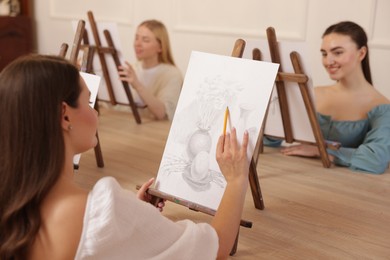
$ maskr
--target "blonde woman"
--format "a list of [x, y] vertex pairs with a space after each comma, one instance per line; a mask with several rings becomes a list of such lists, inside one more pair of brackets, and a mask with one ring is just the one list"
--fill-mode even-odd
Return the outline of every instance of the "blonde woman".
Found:
[[119, 71], [120, 79], [127, 82], [131, 85], [136, 97], [139, 97], [138, 102], [146, 106], [146, 110], [145, 114], [158, 120], [167, 119], [172, 120], [177, 104], [183, 81], [182, 75], [180, 71], [175, 65], [171, 51], [168, 33], [164, 24], [156, 20], [146, 20], [139, 25], [137, 29], [134, 41], [134, 50], [139, 63], [132, 65], [127, 61], [124, 66], [120, 66]]

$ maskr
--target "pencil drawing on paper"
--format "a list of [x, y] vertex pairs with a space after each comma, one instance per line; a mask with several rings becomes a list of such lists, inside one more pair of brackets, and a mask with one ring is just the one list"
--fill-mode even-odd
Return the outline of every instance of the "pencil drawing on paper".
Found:
[[[278, 65], [256, 61], [240, 59], [231, 57], [197, 52], [192, 52], [180, 97], [172, 123], [157, 176], [156, 189], [175, 196], [216, 210], [226, 186], [226, 181], [216, 160], [216, 151], [218, 140], [227, 125], [226, 132], [229, 133], [233, 126], [237, 129], [237, 136], [240, 142], [245, 130], [249, 132], [248, 155], [248, 161], [252, 155], [260, 130], [277, 71]], [[225, 123], [225, 113], [227, 106], [229, 110], [227, 124]]]
[[220, 172], [211, 170], [209, 166], [210, 162], [210, 152], [213, 142], [211, 133], [213, 127], [221, 127], [213, 125], [218, 115], [222, 114], [228, 103], [234, 102], [239, 92], [242, 90], [241, 85], [236, 82], [222, 80], [221, 75], [205, 77], [202, 81], [196, 93], [195, 100], [192, 106], [197, 106], [196, 110], [191, 121], [196, 122], [195, 128], [189, 125], [189, 128], [180, 130], [188, 133], [183, 143], [185, 152], [179, 157], [171, 155], [162, 169], [165, 174], [181, 173], [184, 181], [195, 191], [201, 191], [210, 189], [212, 183], [213, 183], [224, 189], [225, 183], [224, 178]]

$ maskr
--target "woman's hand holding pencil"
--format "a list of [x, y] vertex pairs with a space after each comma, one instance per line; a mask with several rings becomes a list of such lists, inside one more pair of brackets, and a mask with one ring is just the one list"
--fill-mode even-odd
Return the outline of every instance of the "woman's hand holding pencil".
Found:
[[217, 150], [216, 154], [218, 163], [223, 174], [226, 180], [231, 177], [225, 175], [236, 174], [243, 172], [248, 171], [249, 165], [247, 158], [247, 147], [249, 140], [248, 132], [246, 130], [244, 133], [243, 140], [241, 148], [237, 140], [236, 131], [234, 127], [231, 129], [230, 133], [226, 133], [227, 126], [229, 118], [229, 109], [230, 108], [226, 107], [224, 118], [223, 133], [219, 139], [217, 146]]
[[248, 186], [249, 162], [247, 158], [247, 149], [249, 137], [247, 131], [244, 132], [242, 144], [241, 147], [237, 141], [236, 130], [233, 126], [230, 133], [226, 133], [227, 122], [229, 115], [229, 111], [227, 107], [225, 114], [223, 133], [220, 137], [217, 144], [216, 157], [219, 167], [227, 182], [224, 193], [215, 216], [211, 224], [215, 229], [219, 238], [219, 257], [224, 258], [225, 259], [230, 251], [236, 239], [244, 204], [245, 196]]
[[241, 147], [237, 141], [236, 130], [233, 126], [231, 133], [227, 133], [226, 135], [221, 135], [219, 139], [217, 144], [216, 159], [219, 165], [221, 171], [227, 182], [230, 178], [243, 177], [247, 182], [248, 178], [249, 163], [247, 157], [247, 149], [249, 137], [247, 131], [244, 132], [243, 139]]

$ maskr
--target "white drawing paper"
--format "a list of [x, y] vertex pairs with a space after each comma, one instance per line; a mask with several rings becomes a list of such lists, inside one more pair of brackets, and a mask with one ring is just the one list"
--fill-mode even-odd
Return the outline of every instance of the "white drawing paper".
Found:
[[[292, 127], [293, 136], [295, 140], [314, 143], [315, 139], [310, 122], [298, 84], [293, 82], [285, 82], [285, 86], [290, 118]], [[294, 72], [290, 58], [290, 53], [295, 51], [299, 54], [302, 68], [306, 75], [310, 75], [307, 63], [308, 65], [306, 44], [303, 42], [282, 41], [278, 43], [280, 55], [282, 71], [285, 72], [294, 73]], [[268, 114], [265, 125], [264, 134], [267, 135], [281, 138], [285, 138], [280, 108], [276, 87], [274, 87], [270, 101]], [[267, 40], [254, 40], [252, 41], [247, 41], [245, 50], [243, 56], [245, 58], [252, 59], [252, 50], [256, 48], [260, 49], [262, 56], [262, 60], [267, 61], [271, 61], [271, 57]], [[313, 84], [310, 77], [307, 83], [309, 92], [314, 102]]]
[[236, 127], [239, 140], [242, 140], [243, 134], [246, 129], [249, 133], [248, 159], [252, 157], [259, 134], [278, 68], [278, 64], [204, 53], [194, 51], [191, 55], [178, 104], [173, 120], [156, 181], [156, 188], [161, 191], [206, 207], [216, 210], [223, 194], [226, 182], [215, 159], [216, 144], [223, 130], [225, 109], [229, 107], [230, 114], [227, 132], [232, 127]]
[[[119, 78], [117, 67], [112, 56], [113, 55], [109, 53], [104, 54], [104, 55], [116, 102], [120, 104], [129, 104], [129, 101], [125, 92], [122, 82]], [[125, 65], [125, 61], [122, 50], [119, 34], [118, 27], [116, 23], [110, 22], [96, 22], [96, 26], [98, 31], [99, 37], [102, 47], [108, 47], [107, 41], [103, 31], [108, 30], [111, 36], [114, 45], [118, 55], [119, 60], [121, 65]], [[93, 60], [93, 69], [95, 74], [101, 76], [102, 85], [99, 89], [98, 95], [98, 99], [105, 101], [110, 101], [110, 98], [106, 82], [105, 81], [99, 56], [95, 50], [95, 54]], [[91, 28], [90, 23], [86, 21], [85, 28], [87, 32], [89, 43], [90, 45], [95, 46], [95, 40]], [[142, 102], [136, 91], [130, 86], [131, 91], [133, 98], [136, 103], [142, 103]], [[74, 32], [76, 31], [78, 22], [74, 21], [73, 20], [72, 24]]]
[[[90, 98], [90, 106], [93, 107], [94, 107], [96, 101], [97, 95], [99, 88], [101, 80], [101, 77], [96, 75], [91, 74], [82, 72], [80, 72], [80, 76], [82, 77], [86, 84], [88, 88], [91, 93]], [[73, 163], [76, 165], [78, 165], [80, 160], [81, 155], [79, 154], [78, 154], [73, 157]]]

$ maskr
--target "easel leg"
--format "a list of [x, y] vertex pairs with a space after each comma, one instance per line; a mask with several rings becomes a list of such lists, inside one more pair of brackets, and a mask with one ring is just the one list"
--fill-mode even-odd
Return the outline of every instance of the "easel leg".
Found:
[[[134, 101], [133, 96], [130, 90], [129, 84], [127, 82], [123, 81], [122, 80], [122, 84], [124, 88], [125, 93], [127, 97], [133, 114], [137, 123], [137, 124], [141, 124], [141, 119], [139, 114], [138, 109]], [[104, 30], [104, 34], [109, 48], [114, 51], [111, 52], [111, 53], [117, 68], [122, 65], [121, 64], [118, 55], [118, 53], [115, 48], [114, 43], [108, 30]]]
[[100, 141], [99, 138], [98, 133], [96, 133], [97, 143], [97, 144], [94, 149], [96, 161], [99, 168], [103, 168], [104, 166], [103, 156], [102, 153], [100, 145]]
[[264, 149], [263, 140], [263, 136], [262, 132], [263, 132], [262, 130], [259, 136], [254, 150], [253, 157], [253, 159], [256, 166], [259, 158], [259, 156], [262, 152], [263, 154]]
[[234, 245], [233, 246], [233, 247], [230, 253], [230, 256], [232, 256], [236, 253], [238, 245], [239, 231], [240, 230], [238, 230]]
[[262, 195], [258, 177], [257, 175], [256, 164], [255, 164], [253, 159], [252, 159], [250, 164], [249, 173], [249, 181], [252, 194], [255, 207], [256, 208], [262, 210], [264, 209], [264, 203]]

